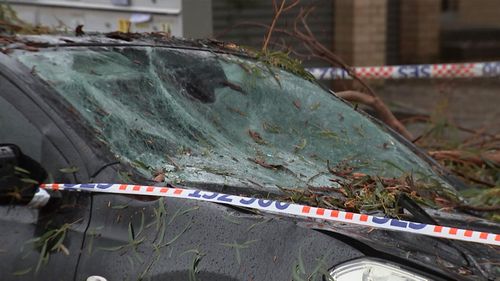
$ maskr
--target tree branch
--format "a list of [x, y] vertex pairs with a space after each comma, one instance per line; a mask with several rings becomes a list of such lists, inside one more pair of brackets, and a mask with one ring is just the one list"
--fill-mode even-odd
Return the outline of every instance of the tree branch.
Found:
[[430, 151], [428, 152], [430, 156], [437, 160], [448, 160], [452, 161], [461, 162], [465, 161], [479, 166], [485, 164], [485, 160], [500, 165], [500, 151], [490, 151], [484, 152], [479, 155], [472, 154], [465, 151], [455, 150], [442, 150], [438, 151]]
[[352, 91], [342, 91], [335, 93], [337, 96], [342, 98], [350, 102], [363, 104], [369, 106], [375, 110], [378, 114], [380, 119], [390, 127], [408, 139], [412, 139], [412, 135], [403, 125], [393, 114], [389, 109], [382, 101], [379, 97], [375, 96], [371, 96], [364, 94], [360, 92]]

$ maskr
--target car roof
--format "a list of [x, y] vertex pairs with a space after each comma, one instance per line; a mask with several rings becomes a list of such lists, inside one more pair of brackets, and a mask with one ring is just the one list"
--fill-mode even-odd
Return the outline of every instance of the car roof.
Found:
[[65, 33], [55, 34], [19, 35], [4, 35], [0, 34], [0, 51], [4, 53], [9, 53], [14, 50], [19, 49], [30, 51], [40, 51], [46, 48], [79, 46], [83, 47], [102, 46], [128, 46], [132, 47], [137, 46], [166, 47], [184, 49], [192, 49], [209, 51], [221, 53], [227, 53], [249, 57], [256, 57], [255, 53], [248, 49], [240, 47], [233, 43], [228, 43], [212, 39], [189, 39], [174, 37], [162, 32], [146, 33], [132, 33], [112, 32], [110, 33], [90, 33], [79, 36]]

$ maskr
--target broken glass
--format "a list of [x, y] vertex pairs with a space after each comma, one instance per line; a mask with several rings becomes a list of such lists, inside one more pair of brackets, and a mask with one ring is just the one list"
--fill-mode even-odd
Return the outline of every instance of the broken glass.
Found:
[[313, 82], [254, 60], [236, 56], [205, 51], [154, 47], [104, 47], [61, 47], [56, 51], [24, 52], [17, 55], [20, 61], [31, 68], [80, 113], [88, 124], [119, 158], [136, 166], [146, 176], [151, 178], [153, 171], [164, 171], [167, 181], [180, 182], [227, 184], [241, 186], [256, 186], [267, 189], [283, 187], [304, 188], [311, 186], [332, 186], [331, 175], [328, 171], [327, 162], [332, 166], [344, 163], [362, 173], [384, 177], [398, 177], [408, 172], [419, 178], [430, 178], [444, 183], [424, 160], [417, 156], [385, 130]]

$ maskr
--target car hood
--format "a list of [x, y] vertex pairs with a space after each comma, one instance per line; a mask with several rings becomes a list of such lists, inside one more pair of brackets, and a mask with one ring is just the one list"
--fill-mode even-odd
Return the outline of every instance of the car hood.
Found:
[[[429, 267], [446, 275], [451, 275], [458, 279], [471, 280], [494, 280], [500, 271], [499, 261], [500, 251], [498, 247], [482, 244], [445, 239], [404, 232], [386, 230], [346, 223], [308, 219], [291, 216], [286, 218], [294, 221], [299, 226], [324, 232], [355, 247], [368, 256], [382, 257], [399, 262], [409, 261], [424, 267]], [[425, 211], [442, 226], [448, 226], [469, 229], [486, 232], [497, 232], [500, 228], [500, 224], [459, 212], [448, 212], [426, 208]], [[251, 197], [256, 195], [269, 196], [269, 191], [265, 194], [256, 186], [231, 186], [222, 184], [197, 182], [192, 184], [200, 189]], [[419, 222], [414, 218], [408, 216], [405, 220]], [[271, 216], [286, 217], [277, 213]], [[272, 214], [264, 214], [268, 217]]]
[[350, 224], [331, 222], [308, 221], [298, 223], [303, 226], [327, 232], [336, 238], [355, 246], [359, 250], [368, 256], [379, 257], [401, 263], [409, 261], [425, 268], [429, 268], [455, 278], [467, 280], [494, 280], [500, 270], [498, 263], [499, 251], [498, 247], [491, 246], [475, 243], [456, 241], [403, 232], [391, 231]]
[[[411, 262], [424, 268], [428, 268], [459, 280], [494, 280], [500, 271], [498, 264], [500, 252], [498, 247], [476, 243], [451, 240], [404, 232], [386, 230], [357, 225], [338, 222], [326, 221], [277, 214], [259, 213], [259, 215], [272, 216], [293, 221], [300, 227], [312, 229], [323, 232], [354, 247], [361, 252], [368, 256], [387, 259], [399, 263]], [[500, 225], [483, 219], [461, 213], [453, 213], [430, 209], [426, 209], [426, 212], [438, 221], [439, 225], [464, 228], [487, 232], [497, 232]], [[195, 187], [205, 190], [251, 197], [256, 195], [269, 196], [269, 193], [263, 194], [261, 190], [246, 186], [231, 186], [213, 183], [202, 183], [197, 182], [184, 187], [190, 188]], [[415, 218], [407, 217], [406, 220], [418, 222]], [[249, 211], [245, 209], [240, 210], [244, 213]]]

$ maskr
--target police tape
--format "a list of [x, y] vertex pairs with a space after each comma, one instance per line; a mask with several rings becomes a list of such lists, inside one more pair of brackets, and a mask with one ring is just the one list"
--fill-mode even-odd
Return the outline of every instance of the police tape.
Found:
[[498, 234], [421, 223], [342, 211], [320, 208], [273, 200], [255, 198], [205, 191], [187, 189], [175, 187], [171, 185], [164, 187], [119, 184], [95, 183], [91, 184], [41, 184], [41, 189], [111, 193], [133, 195], [139, 195], [156, 196], [188, 199], [193, 200], [213, 202], [243, 207], [280, 214], [352, 224], [375, 228], [413, 233], [442, 238], [452, 239], [486, 244], [500, 246], [500, 235]]
[[[494, 61], [490, 62], [466, 63], [438, 64], [405, 65], [383, 66], [357, 67], [352, 68], [354, 72], [358, 77], [366, 79], [410, 79], [433, 78], [467, 78], [490, 77], [500, 76], [500, 61]], [[350, 75], [344, 69], [340, 68], [325, 67], [323, 68], [310, 68], [306, 69], [317, 79], [320, 80], [351, 79]]]

